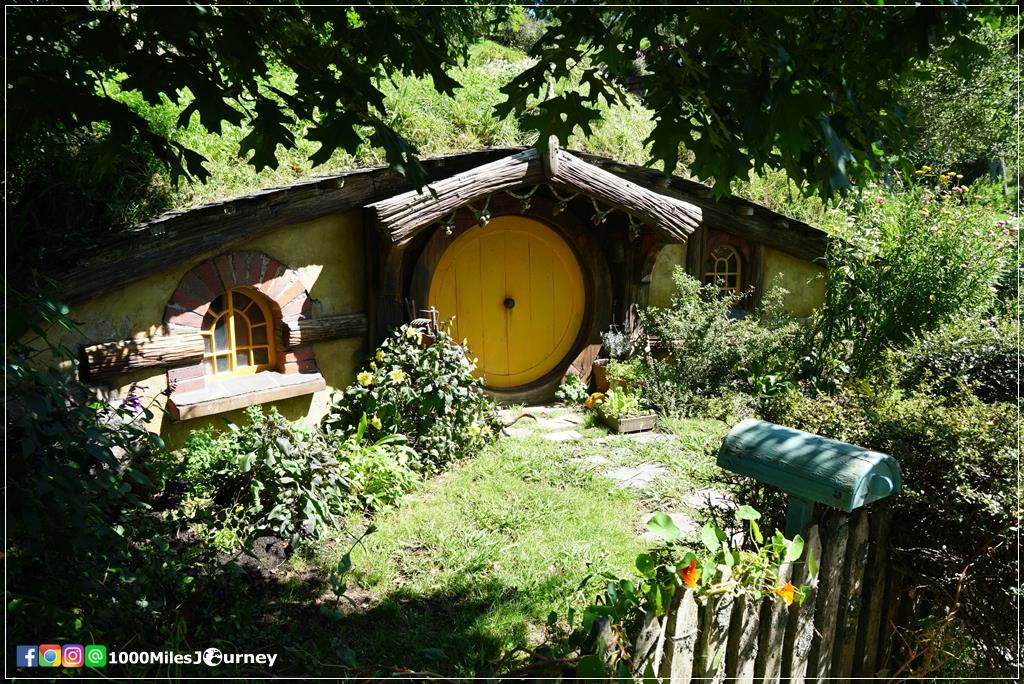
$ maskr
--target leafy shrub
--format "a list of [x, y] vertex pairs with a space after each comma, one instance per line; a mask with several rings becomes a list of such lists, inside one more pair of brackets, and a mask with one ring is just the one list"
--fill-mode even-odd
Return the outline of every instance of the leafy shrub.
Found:
[[575, 373], [568, 373], [563, 382], [555, 392], [555, 399], [566, 403], [575, 404], [583, 403], [589, 396], [589, 389]]
[[[893, 534], [899, 559], [914, 577], [923, 579], [926, 610], [940, 616], [955, 614], [972, 634], [990, 669], [1006, 668], [1006, 654], [1011, 653], [1017, 638], [1015, 611], [1017, 596], [1016, 536], [1020, 515], [1016, 475], [1017, 461], [1017, 407], [1010, 403], [986, 404], [965, 390], [954, 398], [916, 391], [906, 394], [898, 390], [875, 391], [865, 382], [850, 383], [836, 397], [789, 395], [774, 403], [767, 419], [890, 454], [900, 462], [903, 475], [903, 490], [891, 500], [895, 513]], [[783, 515], [781, 495], [752, 483], [740, 494], [762, 506], [774, 506], [775, 520]], [[966, 579], [956, 599], [961, 572]]]
[[[362, 442], [366, 427], [365, 420], [354, 435], [332, 435], [285, 419], [273, 408], [266, 416], [259, 405], [246, 409], [247, 425], [235, 426], [215, 436], [209, 430], [199, 431], [188, 439], [185, 451], [186, 472], [193, 490], [192, 505], [200, 512], [209, 508], [212, 516], [200, 523], [212, 529], [217, 546], [237, 546], [262, 533], [270, 533], [295, 543], [320, 538], [339, 527], [344, 515], [354, 509], [377, 508], [394, 502], [412, 487], [417, 478], [410, 468], [413, 452], [399, 435], [386, 436], [371, 444]], [[195, 502], [200, 497], [209, 497], [207, 502]]]
[[75, 328], [67, 308], [53, 301], [9, 291], [9, 336], [4, 371], [6, 385], [7, 493], [7, 624], [12, 638], [29, 644], [50, 640], [80, 641], [100, 633], [113, 644], [135, 639], [147, 644], [170, 639], [179, 606], [193, 596], [202, 579], [209, 580], [218, 570], [204, 567], [210, 556], [201, 548], [178, 549], [169, 543], [172, 531], [152, 511], [150, 500], [160, 490], [152, 481], [160, 473], [150, 465], [167, 459], [160, 439], [142, 426], [153, 414], [133, 391], [118, 403], [103, 401], [56, 364], [63, 361], [73, 366], [74, 356], [48, 338], [52, 327]]
[[372, 360], [335, 402], [322, 424], [330, 430], [349, 435], [356, 434], [364, 415], [368, 418], [367, 435], [374, 437], [395, 434], [404, 435], [416, 454], [415, 470], [438, 471], [446, 464], [467, 455], [484, 444], [493, 433], [496, 418], [493, 403], [483, 393], [483, 379], [474, 376], [475, 362], [469, 360], [465, 347], [453, 342], [446, 326], [441, 326], [430, 343], [424, 345], [424, 330], [406, 325], [395, 331], [376, 351]]
[[955, 395], [960, 384], [967, 385], [983, 402], [1016, 402], [1018, 392], [1020, 372], [1018, 355], [1016, 322], [1007, 316], [984, 319], [975, 318], [955, 320], [914, 340], [910, 347], [895, 354], [894, 365], [900, 369], [901, 383], [908, 390], [924, 385], [930, 386], [932, 392], [945, 396]]
[[774, 373], [785, 376], [793, 366], [792, 351], [800, 329], [797, 323], [787, 319], [782, 311], [780, 290], [772, 290], [764, 296], [761, 310], [743, 318], [735, 318], [732, 314], [741, 297], [719, 297], [714, 285], [704, 286], [677, 267], [673, 275], [675, 293], [668, 309], [652, 308], [642, 312], [642, 320], [647, 333], [658, 340], [665, 356], [646, 359], [642, 393], [667, 414], [691, 413], [703, 398], [722, 396], [748, 385], [751, 379]]
[[994, 287], [1004, 269], [1014, 239], [996, 223], [996, 214], [984, 199], [973, 199], [979, 191], [956, 184], [960, 181], [943, 174], [932, 188], [907, 187], [897, 194], [880, 187], [874, 191], [875, 197], [860, 209], [846, 238], [831, 243], [825, 302], [816, 316], [809, 343], [816, 375], [828, 375], [833, 368], [848, 368], [854, 377], [864, 377], [884, 361], [886, 351], [898, 349], [955, 317], [974, 314], [991, 302]]
[[643, 376], [644, 366], [642, 358], [637, 357], [626, 361], [621, 361], [613, 360], [609, 362], [606, 371], [608, 382], [613, 387], [619, 385], [630, 387], [638, 386]]

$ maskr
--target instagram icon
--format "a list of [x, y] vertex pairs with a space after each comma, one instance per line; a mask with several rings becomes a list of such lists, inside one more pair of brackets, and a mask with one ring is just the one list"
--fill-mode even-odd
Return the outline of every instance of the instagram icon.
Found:
[[84, 653], [84, 646], [81, 644], [67, 644], [63, 646], [61, 659], [65, 667], [74, 668], [83, 667]]

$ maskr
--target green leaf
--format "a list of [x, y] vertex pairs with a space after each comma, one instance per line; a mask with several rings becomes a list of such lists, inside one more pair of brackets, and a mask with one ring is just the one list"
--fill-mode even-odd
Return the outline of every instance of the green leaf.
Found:
[[706, 523], [702, 529], [701, 534], [701, 540], [709, 551], [713, 552], [717, 551], [721, 543], [726, 537], [723, 531], [712, 523]]
[[761, 518], [761, 514], [749, 505], [741, 505], [736, 512], [736, 519], [740, 521], [747, 520], [754, 521]]
[[584, 657], [579, 660], [576, 667], [576, 674], [579, 679], [596, 681], [600, 682], [606, 680], [607, 674], [603, 660], [600, 656], [592, 654]]
[[648, 578], [654, 577], [655, 575], [656, 562], [652, 555], [645, 553], [638, 556], [636, 560], [636, 567], [641, 576]]
[[673, 521], [670, 516], [663, 512], [658, 512], [647, 522], [647, 529], [661, 537], [665, 541], [669, 543], [675, 542], [680, 537], [680, 531]]
[[750, 520], [750, 527], [751, 533], [753, 537], [757, 544], [764, 544], [764, 539], [759, 526], [754, 520]]
[[790, 543], [787, 549], [785, 559], [788, 562], [792, 562], [798, 560], [803, 553], [804, 545], [804, 541], [800, 535], [796, 535]]
[[817, 577], [819, 570], [819, 564], [814, 554], [813, 548], [809, 548], [807, 554], [806, 565], [809, 577], [813, 578]]
[[734, 567], [737, 561], [737, 554], [729, 546], [727, 541], [721, 541], [721, 550], [723, 557], [724, 564], [728, 567]]

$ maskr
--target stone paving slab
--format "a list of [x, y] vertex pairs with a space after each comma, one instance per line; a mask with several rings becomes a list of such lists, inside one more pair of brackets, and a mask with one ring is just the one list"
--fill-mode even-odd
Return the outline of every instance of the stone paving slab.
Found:
[[583, 438], [582, 434], [574, 430], [566, 430], [566, 431], [542, 433], [541, 436], [546, 440], [554, 442], [558, 442], [575, 441]]
[[510, 437], [526, 438], [534, 434], [534, 431], [526, 427], [510, 427], [504, 429], [503, 432]]
[[674, 436], [670, 434], [647, 431], [648, 432], [627, 433], [622, 436], [639, 443], [655, 443], [672, 441], [676, 440]]
[[538, 428], [550, 430], [559, 430], [570, 429], [582, 423], [582, 418], [569, 414], [570, 415], [560, 416], [552, 418], [539, 418], [536, 423]]
[[735, 505], [735, 500], [732, 494], [728, 492], [712, 488], [704, 488], [706, 489], [695, 490], [684, 497], [682, 503], [686, 506], [693, 509], [704, 508], [710, 506], [714, 508], [728, 508]]
[[668, 473], [668, 469], [661, 465], [654, 463], [643, 463], [636, 466], [614, 468], [603, 472], [603, 474], [617, 482], [620, 486], [638, 489], [646, 489], [657, 479]]

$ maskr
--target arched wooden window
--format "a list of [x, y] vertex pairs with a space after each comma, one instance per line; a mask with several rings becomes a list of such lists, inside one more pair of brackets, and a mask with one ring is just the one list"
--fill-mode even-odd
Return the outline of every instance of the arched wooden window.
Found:
[[213, 300], [204, 318], [201, 332], [205, 343], [204, 360], [205, 372], [210, 375], [226, 376], [248, 374], [271, 369], [276, 361], [274, 348], [272, 319], [269, 306], [256, 294], [234, 289], [224, 293]]
[[742, 293], [742, 260], [737, 250], [730, 245], [719, 245], [709, 254], [704, 266], [704, 284], [715, 284], [721, 296], [736, 296]]

